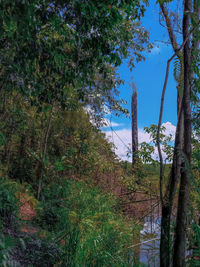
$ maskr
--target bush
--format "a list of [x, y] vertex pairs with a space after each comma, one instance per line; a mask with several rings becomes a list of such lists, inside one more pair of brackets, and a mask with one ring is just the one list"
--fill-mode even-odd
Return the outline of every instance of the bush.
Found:
[[60, 250], [59, 248], [52, 239], [48, 238], [41, 238], [25, 237], [23, 238], [19, 238], [17, 241], [17, 246], [14, 247], [11, 253], [13, 259], [17, 260], [21, 267], [22, 266], [27, 266], [42, 267], [40, 266], [49, 267], [54, 266], [55, 263], [59, 261], [60, 254]]
[[115, 214], [112, 207], [115, 203], [115, 200], [112, 195], [106, 194], [103, 195], [98, 188], [91, 187], [87, 184], [68, 180], [64, 180], [62, 184], [52, 184], [44, 189], [41, 213], [39, 219], [40, 226], [46, 228], [50, 231], [54, 231], [56, 236], [56, 242], [62, 247], [61, 266], [71, 266], [75, 267], [82, 266], [128, 266], [128, 257], [130, 252], [128, 248], [132, 241], [133, 235], [133, 227], [124, 222], [120, 216]]
[[19, 266], [16, 261], [13, 260], [10, 254], [11, 252], [12, 247], [14, 247], [15, 243], [13, 239], [8, 236], [4, 236], [3, 234], [0, 234], [0, 266], [12, 266], [19, 267]]
[[17, 189], [18, 191], [19, 186], [17, 183], [7, 179], [3, 178], [1, 178], [0, 181], [0, 215], [3, 222], [5, 221], [9, 224], [15, 221], [15, 217], [18, 213], [19, 212], [19, 208], [18, 201], [16, 197]]

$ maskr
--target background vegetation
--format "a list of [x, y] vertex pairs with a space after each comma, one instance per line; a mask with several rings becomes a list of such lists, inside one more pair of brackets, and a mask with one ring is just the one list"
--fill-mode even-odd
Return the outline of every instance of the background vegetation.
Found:
[[[133, 247], [138, 241], [142, 221], [152, 207], [159, 204], [162, 191], [159, 187], [159, 171], [158, 162], [151, 157], [156, 146], [162, 146], [169, 162], [177, 156], [176, 143], [173, 151], [171, 136], [165, 136], [163, 127], [152, 125], [144, 130], [152, 136], [152, 144], [141, 143], [134, 166], [127, 162], [121, 162], [114, 153], [114, 145], [107, 141], [104, 134], [99, 130], [106, 109], [118, 115], [122, 112], [127, 113], [123, 106], [124, 101], [118, 97], [121, 80], [117, 67], [127, 58], [131, 69], [139, 61], [144, 59], [143, 53], [151, 48], [148, 32], [141, 26], [140, 19], [144, 14], [145, 8], [142, 1], [121, 1], [117, 0], [107, 1], [55, 0], [1, 0], [0, 6], [0, 165], [0, 266], [7, 266], [126, 266], [139, 266], [139, 255]], [[199, 190], [200, 149], [199, 144], [199, 58], [198, 49], [193, 49], [191, 70], [193, 77], [187, 78], [183, 66], [183, 55], [170, 36], [177, 57], [174, 68], [174, 73], [178, 86], [178, 97], [182, 96], [186, 83], [192, 82], [191, 100], [189, 95], [189, 104], [193, 104], [192, 116], [193, 124], [191, 128], [191, 118], [187, 121], [194, 134], [192, 143], [193, 153], [188, 162], [191, 168], [186, 168], [186, 160], [181, 159], [182, 171], [175, 177], [173, 172], [175, 164], [164, 164], [163, 179], [163, 190], [167, 192], [170, 179], [176, 177], [176, 186], [172, 189], [173, 198], [162, 203], [162, 208], [174, 202], [174, 208], [169, 208], [167, 229], [168, 239], [165, 243], [168, 253], [167, 262], [171, 260], [172, 235], [176, 231], [170, 221], [170, 217], [177, 208], [178, 193], [185, 176], [192, 184], [185, 189], [191, 189], [190, 200], [190, 207], [184, 214], [185, 218], [176, 221], [187, 226], [187, 250], [192, 249], [192, 256], [186, 263], [191, 266], [199, 266], [199, 243], [200, 238], [199, 223], [200, 197]], [[198, 31], [192, 31], [193, 44], [198, 43], [199, 37]], [[160, 6], [167, 24], [165, 13], [165, 1], [157, 1]], [[197, 27], [198, 21], [195, 15], [191, 25]], [[184, 252], [179, 258], [185, 263]], [[184, 13], [188, 20], [189, 12]], [[184, 128], [185, 134], [191, 132]]]

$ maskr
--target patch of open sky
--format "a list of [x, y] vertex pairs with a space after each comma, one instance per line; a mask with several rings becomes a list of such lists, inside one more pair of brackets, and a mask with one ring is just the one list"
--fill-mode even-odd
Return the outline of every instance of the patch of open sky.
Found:
[[[153, 48], [150, 53], [145, 52], [144, 55], [147, 60], [137, 63], [132, 72], [130, 70], [128, 66], [128, 60], [124, 60], [120, 67], [118, 69], [121, 78], [124, 82], [119, 89], [120, 93], [118, 98], [122, 98], [128, 103], [124, 107], [128, 109], [131, 115], [131, 100], [132, 90], [131, 85], [133, 80], [137, 88], [138, 94], [138, 118], [139, 138], [139, 142], [145, 141], [149, 143], [149, 136], [143, 131], [143, 127], [158, 123], [161, 95], [165, 76], [167, 61], [174, 53], [172, 48], [169, 42], [168, 33], [165, 27], [162, 27], [159, 22], [159, 8], [155, 0], [151, 0], [150, 5], [145, 13], [144, 18], [142, 18], [142, 24], [150, 33], [150, 38]], [[112, 130], [109, 126], [102, 128], [108, 138], [110, 136], [117, 148], [116, 153], [122, 159], [128, 159], [126, 155], [128, 146], [130, 146], [131, 140], [131, 119], [125, 115], [122, 115], [118, 117], [111, 113], [112, 114], [107, 114], [106, 118], [109, 119], [112, 126]], [[176, 110], [177, 94], [176, 83], [173, 76], [173, 62], [171, 62], [164, 106], [163, 118], [162, 123], [164, 123], [168, 133], [175, 132], [175, 127], [177, 120]], [[181, 35], [179, 35], [177, 40], [180, 45], [182, 43]], [[158, 157], [157, 153], [154, 154], [155, 158]], [[176, 4], [173, 9], [176, 10]], [[115, 132], [112, 132], [113, 128]]]
[[[171, 45], [167, 44], [168, 40], [168, 34], [166, 29], [159, 24], [159, 9], [154, 0], [150, 2], [150, 7], [148, 7], [144, 17], [141, 21], [144, 26], [150, 33], [150, 39], [154, 46], [150, 53], [145, 53], [146, 60], [136, 64], [136, 66], [131, 73], [128, 64], [128, 60], [124, 60], [122, 64], [118, 69], [121, 77], [125, 82], [120, 87], [120, 93], [119, 97], [125, 99], [127, 103], [126, 107], [131, 113], [131, 99], [132, 89], [130, 85], [133, 80], [136, 85], [138, 92], [138, 127], [142, 128], [151, 124], [157, 124], [158, 120], [160, 105], [160, 101], [165, 75], [167, 61], [173, 53]], [[170, 70], [165, 101], [163, 118], [163, 122], [169, 121], [175, 126], [177, 119], [176, 114], [176, 84], [173, 75], [173, 61], [170, 66]], [[123, 124], [123, 128], [131, 129], [131, 120], [124, 115], [117, 117], [112, 114], [112, 121], [121, 125]]]

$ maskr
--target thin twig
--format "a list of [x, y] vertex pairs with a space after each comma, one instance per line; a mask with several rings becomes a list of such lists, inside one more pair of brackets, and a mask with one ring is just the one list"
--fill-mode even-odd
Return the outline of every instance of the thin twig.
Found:
[[[122, 193], [119, 195], [118, 196], [120, 197], [132, 194], [138, 194], [149, 195], [149, 193], [147, 193], [143, 191], [139, 191], [134, 190], [132, 191], [127, 192], [123, 193]], [[150, 194], [152, 195], [157, 196], [157, 194]]]
[[150, 199], [146, 199], [138, 200], [134, 200], [127, 202], [119, 204], [116, 204], [121, 206], [135, 203], [139, 203], [153, 200], [157, 200], [157, 198], [152, 198]]
[[136, 225], [137, 224], [141, 223], [142, 220], [150, 214], [152, 213], [152, 209], [155, 209], [158, 205], [159, 207], [160, 201], [157, 202], [153, 205], [152, 206], [150, 212], [149, 209], [151, 208], [146, 209], [145, 211], [149, 210], [148, 211], [148, 212], [140, 218], [139, 217], [138, 221], [136, 221]]
[[130, 151], [130, 147], [128, 147], [118, 134], [116, 132], [113, 128], [111, 123], [109, 121], [107, 122], [112, 132], [116, 133], [115, 134], [121, 142], [128, 150], [129, 151]]
[[136, 246], [140, 245], [151, 242], [151, 241], [160, 240], [160, 238], [156, 238], [152, 239], [149, 239], [151, 240], [144, 241], [140, 243], [138, 243], [134, 245], [128, 247], [128, 248], [132, 248]]

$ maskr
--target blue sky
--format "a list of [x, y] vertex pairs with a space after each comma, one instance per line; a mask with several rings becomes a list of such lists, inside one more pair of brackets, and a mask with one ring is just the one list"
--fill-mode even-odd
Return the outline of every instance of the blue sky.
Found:
[[[150, 32], [150, 39], [154, 46], [151, 53], [146, 54], [146, 60], [136, 64], [136, 66], [131, 73], [125, 61], [120, 67], [119, 70], [121, 77], [125, 82], [120, 88], [120, 97], [126, 100], [127, 102], [126, 108], [130, 110], [132, 89], [129, 85], [132, 76], [138, 90], [138, 125], [140, 133], [139, 134], [139, 141], [144, 141], [142, 136], [144, 136], [143, 127], [158, 123], [161, 94], [164, 81], [167, 61], [173, 53], [171, 46], [164, 43], [161, 41], [168, 42], [168, 34], [166, 29], [159, 24], [159, 9], [154, 0], [150, 0], [150, 5], [147, 9], [143, 18], [142, 21], [143, 26]], [[173, 77], [173, 62], [170, 67], [170, 73], [166, 93], [163, 118], [163, 123], [166, 123], [167, 128], [174, 133], [177, 119], [176, 114], [176, 84]], [[120, 137], [126, 144], [130, 143], [130, 136], [131, 120], [124, 115], [117, 117], [112, 115], [111, 119], [115, 130]], [[123, 153], [126, 154], [126, 147], [123, 148], [119, 138], [114, 137], [113, 141], [117, 147], [120, 146], [118, 155]], [[109, 127], [103, 129], [109, 136], [110, 132]], [[148, 137], [146, 135], [146, 141], [148, 141]], [[111, 117], [108, 114], [108, 119]], [[122, 155], [120, 157], [125, 158]]]

